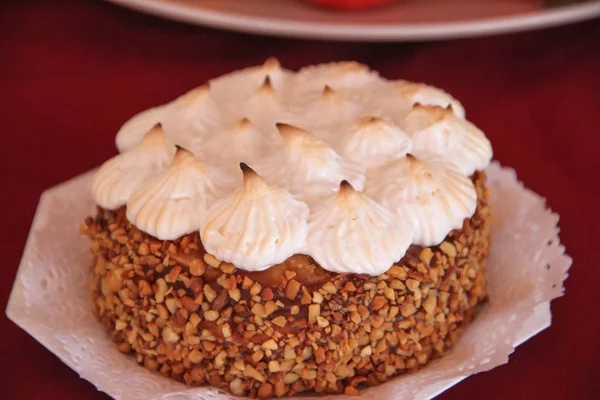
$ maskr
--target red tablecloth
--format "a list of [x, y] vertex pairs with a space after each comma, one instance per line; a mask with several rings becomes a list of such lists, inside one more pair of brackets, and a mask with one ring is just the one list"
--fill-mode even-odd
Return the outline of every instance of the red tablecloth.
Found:
[[[441, 395], [440, 399], [571, 399], [600, 398], [600, 292], [599, 224], [600, 172], [600, 23], [595, 21], [558, 29], [512, 35], [447, 42], [412, 44], [348, 44], [286, 40], [220, 32], [161, 20], [131, 12], [100, 1], [64, 0], [31, 2], [22, 0], [5, 6], [0, 15], [0, 158], [1, 172], [0, 209], [2, 264], [0, 268], [0, 307], [4, 310], [41, 191], [90, 169], [115, 154], [114, 135], [126, 118], [147, 107], [162, 103], [216, 75], [260, 62], [274, 54], [290, 69], [323, 61], [352, 59], [367, 63], [387, 77], [424, 81], [446, 89], [465, 104], [469, 118], [488, 134], [494, 146], [496, 160], [515, 168], [527, 186], [546, 197], [552, 208], [561, 215], [561, 239], [574, 261], [564, 297], [552, 302], [553, 326], [519, 347], [507, 365], [473, 376]], [[2, 399], [107, 399], [3, 315], [0, 319], [0, 394]]]

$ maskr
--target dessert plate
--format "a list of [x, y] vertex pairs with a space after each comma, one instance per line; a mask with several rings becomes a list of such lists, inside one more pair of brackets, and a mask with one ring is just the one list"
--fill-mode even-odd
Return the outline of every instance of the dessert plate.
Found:
[[386, 7], [364, 12], [333, 12], [313, 7], [301, 0], [107, 0], [131, 9], [179, 21], [217, 28], [257, 34], [327, 40], [385, 41], [411, 41], [478, 36], [537, 29], [562, 25], [594, 18], [600, 16], [600, 1], [594, 0], [398, 0]]

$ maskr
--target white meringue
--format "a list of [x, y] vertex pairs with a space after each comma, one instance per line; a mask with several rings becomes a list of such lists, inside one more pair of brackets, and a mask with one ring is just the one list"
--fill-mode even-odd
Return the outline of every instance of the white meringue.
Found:
[[323, 268], [333, 272], [378, 275], [388, 270], [393, 263], [401, 259], [410, 245], [413, 238], [412, 230], [409, 225], [392, 212], [364, 194], [356, 191], [348, 182], [343, 181], [339, 191], [320, 205], [317, 209], [312, 212], [309, 221], [309, 231], [307, 247], [308, 252]]
[[207, 126], [214, 125], [220, 114], [210, 98], [208, 86], [201, 86], [190, 91], [167, 104], [155, 107], [137, 114], [125, 123], [118, 132], [115, 140], [117, 148], [121, 152], [126, 151], [138, 143], [148, 130], [157, 123], [161, 123], [165, 131], [171, 140], [181, 145], [190, 133], [201, 134]]
[[306, 93], [296, 96], [293, 103], [288, 106], [288, 111], [277, 120], [277, 122], [289, 124], [310, 132], [313, 135], [327, 142], [332, 146], [337, 147], [343, 141], [345, 137], [344, 133], [351, 130], [356, 120], [363, 116], [363, 107], [349, 99], [327, 85], [314, 93]]
[[438, 88], [421, 83], [410, 82], [402, 80], [392, 81], [395, 86], [399, 94], [404, 98], [409, 99], [412, 105], [417, 104], [436, 106], [444, 108], [450, 107], [455, 115], [460, 118], [465, 118], [465, 111], [461, 103], [456, 99], [446, 92]]
[[343, 180], [347, 180], [360, 190], [363, 186], [365, 177], [365, 166], [341, 156], [328, 144], [300, 128], [285, 124], [276, 124], [284, 144], [282, 149], [270, 157], [256, 163], [255, 168], [257, 172], [276, 185], [287, 188], [294, 195], [309, 202], [314, 201], [337, 191], [339, 183]]
[[347, 87], [353, 87], [367, 84], [379, 80], [379, 74], [375, 71], [370, 70], [367, 66], [356, 62], [334, 62], [305, 67], [299, 70], [295, 76], [295, 85], [301, 88], [308, 89], [320, 89], [327, 85], [334, 89], [339, 89]]
[[377, 169], [370, 170], [365, 187], [365, 193], [399, 215], [402, 220], [411, 226], [414, 234], [414, 244], [429, 246], [440, 244], [451, 230], [461, 228], [465, 218], [469, 218], [475, 213], [477, 202], [477, 195], [472, 181], [458, 170], [452, 163], [439, 159], [419, 159], [410, 154], [405, 157]]
[[147, 132], [140, 142], [127, 151], [114, 157], [103, 164], [94, 177], [92, 188], [95, 200], [98, 205], [106, 209], [114, 210], [126, 204], [134, 192], [149, 179], [165, 170], [171, 161], [175, 152], [175, 146], [170, 143], [159, 123]]
[[438, 106], [427, 106], [416, 104], [411, 112], [403, 122], [402, 126], [411, 136], [413, 143], [412, 151], [415, 155], [428, 154], [435, 154], [454, 163], [463, 174], [471, 175], [477, 170], [484, 169], [490, 162], [493, 154], [491, 144], [481, 130], [467, 120], [456, 117], [451, 109], [445, 109]]
[[286, 191], [267, 182], [243, 162], [241, 166], [244, 174], [243, 184], [240, 190], [219, 199], [209, 208], [207, 220], [200, 233], [206, 251], [214, 255], [221, 260], [232, 263], [238, 267], [250, 271], [259, 271], [284, 261], [289, 257], [299, 252], [305, 247], [309, 209], [305, 203], [296, 200]]
[[162, 105], [140, 112], [131, 118], [121, 127], [116, 136], [115, 140], [116, 146], [119, 152], [124, 152], [132, 148], [141, 141], [144, 136], [152, 127], [161, 122], [166, 105]]
[[[216, 78], [168, 103], [138, 114], [125, 123], [117, 134], [116, 142], [121, 154], [102, 165], [94, 180], [94, 195], [101, 208], [116, 209], [127, 204], [127, 215], [138, 228], [162, 240], [172, 239], [198, 229], [208, 251], [242, 269], [259, 270], [280, 262], [299, 251], [319, 259], [323, 267], [332, 271], [376, 274], [388, 268], [405, 246], [406, 231], [414, 232], [414, 243], [426, 246], [439, 243], [453, 229], [459, 228], [475, 211], [477, 199], [470, 175], [487, 167], [492, 157], [491, 145], [483, 133], [464, 118], [465, 112], [460, 102], [442, 90], [419, 83], [385, 80], [366, 66], [353, 62], [329, 63], [304, 68], [296, 73], [282, 68], [277, 59], [269, 59], [262, 65], [248, 68]], [[246, 171], [241, 190], [234, 191], [241, 180], [240, 163], [249, 163], [257, 172]], [[309, 209], [313, 211], [309, 249], [305, 247]], [[361, 262], [356, 263], [340, 252], [344, 247]], [[356, 190], [345, 189], [339, 194], [339, 184], [345, 180]], [[333, 237], [334, 229], [348, 231], [347, 236]], [[359, 219], [344, 222], [347, 215], [360, 215]], [[183, 147], [173, 162], [176, 145]], [[393, 247], [388, 238], [396, 239], [399, 247]], [[163, 125], [147, 133], [157, 122]]]
[[227, 175], [215, 168], [206, 165], [187, 150], [179, 148], [176, 153], [170, 167], [164, 172], [140, 187], [131, 197], [127, 204], [126, 216], [129, 221], [141, 230], [163, 240], [173, 240], [183, 235], [200, 229], [206, 218], [209, 205], [217, 198], [233, 189], [237, 182], [233, 176]]
[[247, 101], [241, 109], [243, 115], [256, 124], [266, 136], [268, 134], [274, 138], [276, 134], [274, 129], [275, 123], [281, 119], [285, 118], [286, 112], [283, 105], [283, 99], [279, 98], [268, 75], [261, 86], [249, 97]]
[[272, 88], [284, 90], [291, 75], [290, 71], [281, 68], [278, 60], [274, 58], [269, 58], [263, 65], [247, 68], [224, 75], [215, 79], [210, 80], [209, 84], [212, 96], [226, 114], [230, 114], [237, 120], [248, 116], [238, 114], [243, 113], [243, 104], [247, 103], [249, 99], [255, 95], [265, 83], [267, 77]]
[[367, 117], [359, 120], [353, 128], [349, 136], [345, 140], [344, 151], [344, 155], [353, 160], [362, 163], [368, 168], [374, 168], [396, 159], [404, 157], [407, 153], [411, 151], [412, 145], [411, 140], [406, 133], [390, 120], [374, 117]]
[[239, 173], [239, 164], [241, 159], [250, 164], [262, 159], [277, 147], [281, 145], [281, 140], [269, 140], [269, 137], [264, 134], [246, 118], [221, 131], [217, 131], [211, 136], [204, 138], [198, 138], [192, 141], [192, 148], [195, 154], [204, 154], [208, 157], [216, 162], [227, 170]]

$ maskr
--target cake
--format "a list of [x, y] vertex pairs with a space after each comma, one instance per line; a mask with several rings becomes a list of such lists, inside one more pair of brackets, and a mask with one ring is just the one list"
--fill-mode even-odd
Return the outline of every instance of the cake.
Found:
[[365, 66], [351, 61], [318, 65], [291, 72], [271, 58], [262, 65], [224, 75], [164, 105], [140, 113], [124, 124], [115, 138], [120, 154], [101, 165], [94, 178], [93, 191], [98, 213], [86, 219], [81, 231], [91, 239], [93, 259], [90, 286], [94, 313], [122, 353], [131, 353], [142, 366], [190, 385], [209, 385], [239, 395], [263, 398], [289, 396], [305, 392], [358, 394], [361, 387], [376, 385], [422, 367], [450, 350], [486, 298], [486, 263], [490, 242], [490, 211], [484, 170], [492, 158], [492, 146], [481, 130], [466, 120], [463, 106], [448, 93], [424, 84], [387, 80]]

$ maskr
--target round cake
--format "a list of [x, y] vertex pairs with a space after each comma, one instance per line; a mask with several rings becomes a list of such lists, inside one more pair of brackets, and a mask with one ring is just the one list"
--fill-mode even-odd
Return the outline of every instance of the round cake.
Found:
[[104, 163], [94, 176], [93, 191], [98, 213], [87, 218], [81, 230], [92, 240], [92, 308], [122, 353], [132, 353], [140, 365], [191, 385], [210, 385], [237, 395], [265, 398], [309, 392], [357, 394], [363, 385], [375, 385], [419, 368], [448, 351], [486, 298], [486, 259], [489, 251], [491, 218], [484, 170], [492, 158], [492, 147], [482, 131], [466, 120], [462, 104], [443, 91], [423, 84], [387, 80], [361, 64], [346, 62], [310, 66], [293, 73], [271, 58], [262, 65], [221, 76], [167, 104], [144, 111], [125, 123], [115, 139], [120, 154]]

